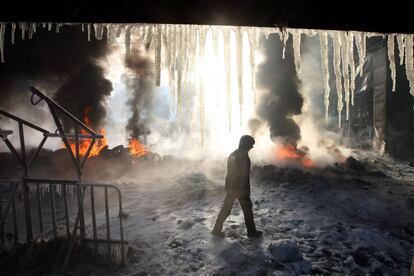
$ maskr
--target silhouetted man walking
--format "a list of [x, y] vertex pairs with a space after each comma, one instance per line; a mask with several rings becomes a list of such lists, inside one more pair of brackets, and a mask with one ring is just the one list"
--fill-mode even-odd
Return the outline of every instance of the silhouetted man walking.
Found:
[[250, 169], [251, 163], [247, 152], [254, 147], [255, 141], [253, 137], [248, 135], [245, 135], [240, 138], [239, 148], [229, 155], [227, 166], [227, 175], [225, 181], [226, 196], [225, 197], [223, 206], [219, 214], [212, 232], [212, 234], [218, 237], [224, 237], [224, 232], [222, 232], [223, 224], [224, 222], [230, 214], [235, 200], [237, 199], [243, 211], [247, 230], [248, 237], [257, 237], [262, 236], [262, 232], [256, 230], [255, 224], [253, 218], [252, 203], [250, 197]]

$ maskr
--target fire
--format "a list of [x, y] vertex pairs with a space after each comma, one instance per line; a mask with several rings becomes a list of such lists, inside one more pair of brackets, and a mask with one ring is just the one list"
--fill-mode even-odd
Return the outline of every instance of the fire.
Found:
[[[99, 155], [100, 152], [108, 143], [106, 136], [106, 132], [104, 128], [101, 128], [100, 133], [100, 134], [104, 136], [102, 139], [97, 139], [91, 150], [89, 155], [88, 158]], [[88, 149], [90, 144], [92, 143], [91, 139], [80, 139], [79, 144], [79, 154], [81, 157], [86, 155]], [[83, 119], [85, 123], [88, 127], [91, 127], [91, 121], [88, 115], [89, 113], [92, 109], [91, 107], [87, 107], [84, 111], [84, 117]], [[70, 147], [73, 153], [77, 152], [76, 151], [75, 141], [70, 141]], [[89, 134], [85, 130], [81, 129], [80, 134], [88, 135]]]
[[292, 145], [288, 145], [283, 147], [279, 148], [278, 152], [278, 156], [279, 156], [283, 159], [288, 159], [296, 161], [299, 161], [303, 166], [308, 167], [312, 167], [314, 166], [313, 161], [306, 156], [305, 152], [302, 151], [298, 149]]
[[138, 157], [146, 155], [148, 152], [148, 151], [144, 146], [144, 145], [140, 143], [137, 139], [134, 138], [129, 141], [128, 147], [131, 155], [135, 157]]

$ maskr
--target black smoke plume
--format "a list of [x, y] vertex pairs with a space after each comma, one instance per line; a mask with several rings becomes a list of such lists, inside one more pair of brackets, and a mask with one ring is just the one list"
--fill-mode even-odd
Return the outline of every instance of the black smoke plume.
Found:
[[[35, 86], [53, 98], [62, 106], [78, 118], [83, 119], [85, 109], [90, 109], [89, 114], [92, 128], [97, 128], [102, 125], [105, 114], [105, 100], [112, 90], [112, 83], [104, 77], [104, 69], [97, 64], [97, 60], [105, 56], [109, 51], [105, 36], [100, 42], [93, 38], [88, 43], [87, 33], [82, 31], [80, 26], [62, 26], [58, 34], [54, 29], [50, 31], [38, 24], [37, 30], [32, 39], [28, 39], [28, 33], [23, 41], [20, 29], [16, 28], [14, 45], [11, 44], [11, 24], [7, 24], [5, 41], [5, 63], [0, 64], [0, 108], [11, 111], [18, 105], [24, 102], [29, 102], [30, 97], [29, 86]], [[74, 126], [64, 121], [65, 129], [70, 129]]]
[[300, 114], [303, 103], [303, 99], [299, 93], [298, 89], [299, 81], [295, 70], [292, 43], [292, 38], [288, 40], [285, 51], [285, 59], [282, 58], [283, 47], [278, 35], [270, 35], [268, 39], [261, 41], [261, 45], [264, 51], [265, 60], [258, 68], [257, 85], [263, 94], [258, 105], [257, 110], [258, 115], [268, 124], [272, 140], [279, 138], [290, 144], [295, 145], [301, 136], [299, 127], [290, 116]]
[[148, 127], [148, 121], [151, 115], [151, 104], [152, 106], [151, 96], [153, 89], [154, 76], [153, 73], [154, 64], [153, 63], [144, 50], [134, 48], [125, 58], [125, 65], [131, 73], [129, 76], [124, 76], [124, 80], [128, 88], [132, 93], [131, 97], [127, 102], [128, 105], [132, 114], [127, 123], [126, 129], [130, 139], [134, 138], [145, 142], [146, 136], [150, 134], [150, 131]]

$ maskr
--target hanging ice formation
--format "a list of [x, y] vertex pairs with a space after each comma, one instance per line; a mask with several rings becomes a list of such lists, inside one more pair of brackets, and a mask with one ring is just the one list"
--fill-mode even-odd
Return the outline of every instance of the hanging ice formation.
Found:
[[[131, 36], [136, 36], [145, 46], [147, 50], [154, 51], [154, 85], [161, 86], [161, 72], [167, 72], [169, 84], [178, 120], [180, 116], [183, 92], [196, 85], [196, 79], [203, 83], [203, 76], [197, 75], [196, 65], [204, 54], [207, 32], [211, 32], [214, 54], [214, 60], [218, 60], [219, 52], [223, 57], [224, 85], [227, 101], [228, 129], [232, 129], [232, 120], [234, 116], [232, 108], [232, 73], [234, 69], [237, 73], [237, 85], [240, 109], [238, 114], [241, 122], [243, 117], [244, 93], [243, 88], [249, 87], [254, 99], [256, 94], [256, 52], [259, 46], [258, 37], [263, 34], [266, 38], [271, 34], [278, 34], [283, 47], [282, 58], [285, 58], [285, 53], [288, 37], [292, 35], [295, 67], [300, 77], [300, 57], [301, 35], [312, 36], [318, 33], [320, 38], [321, 64], [321, 69], [323, 76], [325, 118], [328, 118], [330, 88], [329, 84], [328, 49], [328, 41], [330, 37], [333, 42], [333, 58], [335, 85], [338, 97], [337, 107], [338, 115], [338, 125], [341, 126], [341, 117], [344, 101], [346, 105], [346, 116], [348, 120], [350, 105], [354, 102], [355, 82], [355, 77], [357, 73], [362, 77], [366, 51], [366, 38], [372, 36], [384, 36], [383, 34], [359, 32], [345, 32], [321, 30], [314, 30], [244, 27], [181, 25], [142, 24], [79, 24], [84, 32], [86, 27], [88, 42], [93, 32], [95, 39], [101, 40], [106, 29], [107, 40], [111, 42], [123, 34], [124, 38], [126, 54], [130, 53]], [[414, 95], [413, 35], [399, 34], [388, 34], [388, 56], [392, 82], [392, 90], [396, 91], [396, 61], [395, 50], [398, 46], [400, 65], [405, 64], [405, 69], [410, 87], [410, 92]], [[77, 25], [72, 23], [0, 22], [0, 53], [1, 63], [6, 61], [4, 42], [7, 24], [11, 24], [11, 44], [15, 44], [15, 37], [16, 29], [20, 30], [22, 39], [34, 37], [39, 26], [51, 32], [54, 26], [58, 34], [62, 25]], [[204, 95], [204, 84], [197, 88], [200, 104], [200, 122], [201, 136], [204, 136]], [[249, 63], [251, 74], [249, 86], [244, 86], [245, 82], [243, 56], [245, 45], [249, 48]], [[233, 34], [236, 39], [236, 46], [237, 68], [231, 68], [231, 50], [230, 41]], [[221, 32], [223, 39], [223, 48], [219, 47], [218, 38]], [[243, 34], [248, 36], [248, 44], [243, 44]], [[356, 53], [354, 53], [354, 41]], [[395, 47], [395, 37], [397, 44]]]
[[242, 125], [243, 119], [243, 34], [241, 28], [242, 27], [238, 27], [236, 31], [236, 44], [237, 64], [238, 88], [239, 100], [239, 105], [240, 113], [239, 111], [240, 121], [240, 125]]
[[389, 35], [388, 36], [387, 44], [388, 48], [387, 55], [389, 60], [391, 73], [392, 85], [392, 91], [394, 91], [395, 93], [396, 79], [396, 69], [394, 61], [395, 61], [394, 50], [394, 39], [395, 35], [393, 34], [391, 34]]
[[249, 58], [251, 70], [251, 87], [253, 94], [254, 100], [255, 105], [256, 103], [256, 60], [255, 62], [256, 54], [256, 50], [258, 46], [256, 28], [251, 28], [248, 32], [249, 43], [250, 49], [250, 56]]
[[338, 127], [341, 127], [341, 123], [342, 119], [341, 116], [343, 105], [342, 98], [342, 77], [340, 63], [341, 65], [341, 41], [340, 34], [338, 33], [334, 33], [333, 39], [334, 51], [334, 56], [333, 61], [334, 69], [336, 84], [337, 95], [338, 99], [337, 103], [338, 117]]
[[414, 97], [414, 74], [413, 45], [413, 39], [414, 35], [409, 35], [407, 34], [405, 38], [405, 44], [406, 42], [405, 49], [406, 50], [405, 55], [406, 73], [410, 88], [410, 92]]
[[355, 71], [354, 52], [354, 40], [355, 34], [352, 32], [350, 32], [348, 36], [348, 56], [350, 71], [350, 86], [351, 100], [351, 104], [354, 105], [355, 82]]
[[6, 25], [5, 23], [1, 23], [0, 28], [0, 50], [1, 58], [1, 62], [4, 63], [4, 43], [5, 31]]
[[300, 57], [301, 39], [301, 34], [302, 34], [300, 30], [292, 30], [291, 35], [292, 33], [293, 44], [294, 56], [294, 60], [296, 71], [299, 78], [301, 73], [300, 68]]
[[329, 86], [329, 78], [328, 57], [328, 36], [326, 32], [321, 32], [320, 35], [321, 58], [321, 60], [322, 72], [324, 84], [324, 100], [325, 114], [325, 118], [326, 122], [328, 120], [329, 102], [330, 87]]
[[232, 126], [231, 124], [232, 106], [231, 99], [232, 95], [231, 90], [231, 74], [230, 49], [230, 30], [228, 30], [230, 29], [224, 30], [224, 51], [225, 67], [226, 79], [225, 77], [226, 85], [227, 105], [228, 121], [229, 125], [229, 129], [230, 131]]

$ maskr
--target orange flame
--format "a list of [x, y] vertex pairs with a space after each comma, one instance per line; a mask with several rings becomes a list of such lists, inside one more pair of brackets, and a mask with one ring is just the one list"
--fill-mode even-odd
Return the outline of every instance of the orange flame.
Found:
[[[88, 158], [99, 155], [100, 152], [108, 143], [106, 136], [106, 132], [104, 128], [100, 129], [100, 134], [105, 136], [101, 139], [97, 139], [90, 152]], [[79, 153], [80, 157], [85, 156], [92, 141], [89, 139], [80, 139], [79, 144]], [[88, 127], [91, 127], [91, 121], [89, 117], [88, 116], [89, 112], [93, 109], [91, 107], [87, 107], [84, 111], [84, 117], [83, 119], [85, 123]], [[75, 155], [76, 151], [76, 147], [75, 142], [70, 142], [70, 148]], [[86, 135], [90, 134], [81, 128], [80, 133], [81, 134]]]
[[128, 147], [131, 155], [135, 157], [138, 157], [146, 155], [148, 152], [148, 151], [144, 146], [144, 145], [140, 143], [137, 139], [134, 138], [129, 141]]
[[306, 156], [304, 152], [298, 149], [292, 145], [288, 145], [283, 147], [279, 148], [278, 153], [278, 155], [284, 159], [288, 159], [295, 160], [299, 161], [303, 166], [308, 167], [313, 167], [314, 165], [313, 161]]

